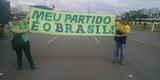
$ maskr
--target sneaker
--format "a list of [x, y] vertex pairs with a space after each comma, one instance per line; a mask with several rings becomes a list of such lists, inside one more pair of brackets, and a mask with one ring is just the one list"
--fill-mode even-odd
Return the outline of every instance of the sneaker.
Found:
[[117, 62], [121, 65], [123, 65], [123, 63], [121, 62]]
[[114, 60], [111, 62], [114, 64], [117, 62]]
[[35, 65], [33, 65], [29, 67], [33, 70], [36, 69]]
[[17, 69], [17, 70], [21, 70], [22, 68], [22, 66], [18, 66]]
[[116, 59], [113, 59], [112, 62], [114, 64], [118, 62]]

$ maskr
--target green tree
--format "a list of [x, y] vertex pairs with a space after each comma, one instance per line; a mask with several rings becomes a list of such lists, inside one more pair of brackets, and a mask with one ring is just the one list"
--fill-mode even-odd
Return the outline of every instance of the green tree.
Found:
[[135, 20], [137, 18], [149, 18], [149, 16], [144, 14], [133, 14], [135, 15], [130, 15], [129, 18], [131, 20]]

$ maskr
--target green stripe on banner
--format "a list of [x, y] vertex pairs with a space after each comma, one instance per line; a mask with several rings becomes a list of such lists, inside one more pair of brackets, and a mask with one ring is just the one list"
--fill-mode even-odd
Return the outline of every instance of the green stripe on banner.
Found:
[[59, 35], [71, 35], [88, 36], [114, 36], [115, 34], [115, 15], [106, 15], [90, 14], [76, 13], [68, 12], [64, 12], [48, 10], [36, 8], [31, 8], [30, 11], [30, 20], [31, 32], [40, 33], [48, 34]]

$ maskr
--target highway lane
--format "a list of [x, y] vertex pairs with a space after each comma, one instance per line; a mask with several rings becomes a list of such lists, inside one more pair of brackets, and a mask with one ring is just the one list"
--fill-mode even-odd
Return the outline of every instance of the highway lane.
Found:
[[158, 41], [156, 37], [160, 37], [156, 34], [148, 33], [141, 34], [142, 36], [139, 35], [138, 32], [134, 32], [130, 34], [126, 47], [127, 49], [125, 56], [126, 58], [124, 64], [125, 65], [113, 64], [112, 63], [112, 56], [114, 45], [113, 37], [102, 37], [90, 36], [86, 37], [80, 36], [56, 36], [40, 34], [30, 34], [30, 39], [31, 49], [34, 61], [37, 67], [36, 71], [30, 69], [26, 59], [23, 55], [23, 63], [24, 65], [22, 70], [18, 71], [16, 69], [16, 57], [15, 52], [11, 50], [10, 45], [10, 41], [0, 41], [0, 73], [4, 73], [4, 75], [0, 77], [0, 79], [5, 80], [128, 80], [128, 76], [129, 74], [133, 75], [133, 79], [131, 80], [158, 80], [160, 79], [158, 75], [160, 71], [159, 66], [160, 63], [159, 56], [158, 52], [160, 52], [159, 48], [159, 44], [157, 44], [150, 42], [144, 42], [142, 39], [146, 40], [141, 36], [147, 37], [145, 36], [152, 35], [152, 36], [146, 38], [154, 38], [151, 40]]

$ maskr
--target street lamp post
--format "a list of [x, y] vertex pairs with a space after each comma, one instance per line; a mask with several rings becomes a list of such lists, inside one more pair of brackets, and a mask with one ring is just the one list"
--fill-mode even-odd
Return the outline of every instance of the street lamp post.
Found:
[[88, 13], [90, 13], [90, 0], [88, 0]]

